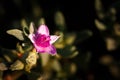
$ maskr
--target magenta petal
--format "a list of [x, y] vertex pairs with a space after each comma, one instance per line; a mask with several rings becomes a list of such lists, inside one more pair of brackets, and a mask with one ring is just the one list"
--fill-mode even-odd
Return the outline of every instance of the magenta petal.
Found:
[[42, 53], [46, 52], [46, 48], [45, 48], [38, 46], [34, 43], [34, 46], [37, 52]]
[[42, 47], [38, 46], [35, 44], [34, 43], [35, 49], [36, 47], [37, 52], [42, 53], [47, 53], [53, 55], [54, 55], [58, 52], [56, 52], [56, 48], [52, 45], [51, 45], [48, 47]]
[[47, 26], [45, 25], [41, 25], [38, 29], [38, 33], [42, 34], [49, 35], [49, 30]]
[[34, 34], [29, 34], [28, 38], [30, 39], [32, 43], [35, 43], [34, 38]]
[[52, 44], [50, 47], [49, 45], [47, 52], [52, 55], [54, 55], [58, 52], [56, 52], [56, 49]]
[[57, 39], [61, 36], [51, 35], [50, 38], [50, 44], [52, 44], [57, 40], [59, 40]]

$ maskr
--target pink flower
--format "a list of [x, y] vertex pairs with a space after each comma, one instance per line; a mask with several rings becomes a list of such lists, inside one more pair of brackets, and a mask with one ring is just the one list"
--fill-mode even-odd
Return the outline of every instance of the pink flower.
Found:
[[[29, 34], [29, 36], [28, 36], [36, 49], [37, 52], [42, 53], [48, 53], [52, 55], [54, 55], [58, 52], [56, 52], [56, 48], [52, 45], [59, 37], [60, 36], [53, 35], [49, 35], [49, 30], [47, 26], [45, 25], [40, 25], [40, 26], [34, 35], [34, 33]], [[30, 25], [33, 26], [33, 25], [34, 24]]]

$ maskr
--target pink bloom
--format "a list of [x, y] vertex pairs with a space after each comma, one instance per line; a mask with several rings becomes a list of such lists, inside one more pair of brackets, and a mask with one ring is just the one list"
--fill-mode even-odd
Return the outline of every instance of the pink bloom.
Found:
[[[52, 55], [55, 55], [56, 53], [56, 48], [52, 45], [59, 37], [60, 36], [53, 35], [49, 35], [49, 30], [47, 26], [45, 25], [40, 25], [40, 26], [34, 35], [33, 33], [29, 34], [29, 36], [28, 36], [33, 44], [37, 51], [37, 52], [42, 53], [48, 53]], [[33, 24], [32, 25], [33, 27]]]

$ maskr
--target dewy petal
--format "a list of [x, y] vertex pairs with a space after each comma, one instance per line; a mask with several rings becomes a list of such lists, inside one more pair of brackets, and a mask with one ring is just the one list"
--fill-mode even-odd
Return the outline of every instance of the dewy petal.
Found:
[[30, 39], [32, 43], [35, 43], [34, 38], [34, 34], [29, 34], [28, 38]]
[[42, 34], [49, 35], [49, 30], [47, 26], [45, 25], [41, 25], [38, 29], [38, 33]]
[[52, 44], [57, 40], [58, 40], [59, 37], [60, 39], [60, 36], [52, 35], [50, 37], [50, 44]]

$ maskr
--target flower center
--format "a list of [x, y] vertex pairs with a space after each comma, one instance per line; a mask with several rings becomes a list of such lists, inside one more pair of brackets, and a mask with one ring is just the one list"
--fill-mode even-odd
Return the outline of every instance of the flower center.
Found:
[[37, 46], [46, 47], [48, 47], [50, 44], [50, 36], [43, 35], [39, 35], [36, 37], [36, 41], [35, 41]]

